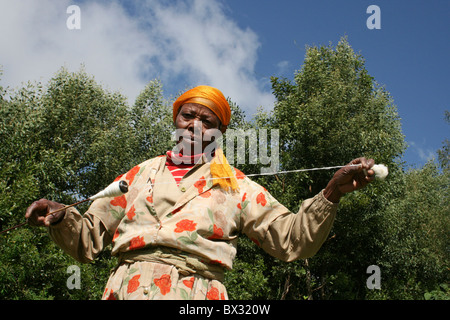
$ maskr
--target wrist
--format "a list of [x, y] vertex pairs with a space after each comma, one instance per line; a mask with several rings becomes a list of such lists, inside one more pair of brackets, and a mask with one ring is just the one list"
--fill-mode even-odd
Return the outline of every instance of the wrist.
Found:
[[335, 203], [339, 203], [340, 199], [343, 195], [343, 193], [339, 191], [337, 184], [332, 180], [327, 186], [324, 190], [323, 193], [324, 197], [331, 202]]

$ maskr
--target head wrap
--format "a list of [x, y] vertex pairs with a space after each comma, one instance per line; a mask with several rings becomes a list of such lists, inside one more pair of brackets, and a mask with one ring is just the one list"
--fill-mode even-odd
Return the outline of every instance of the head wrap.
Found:
[[[228, 103], [221, 91], [213, 87], [202, 85], [204, 86], [198, 86], [182, 94], [173, 104], [173, 117], [174, 123], [179, 110], [184, 104], [191, 103], [197, 103], [210, 109], [220, 119], [222, 126], [226, 127], [229, 123], [231, 118], [231, 111]], [[216, 149], [215, 155], [210, 164], [210, 170], [213, 180], [213, 185], [219, 185], [224, 190], [229, 192], [230, 188], [233, 192], [238, 190], [238, 183], [228, 162], [221, 149]]]
[[203, 86], [198, 86], [188, 91], [183, 94], [174, 102], [173, 107], [173, 120], [175, 121], [177, 115], [179, 110], [184, 104], [191, 103], [196, 103], [204, 106], [208, 108], [216, 114], [220, 121], [222, 125], [226, 126], [229, 124], [231, 117], [231, 112], [230, 107], [226, 99], [220, 90], [213, 87], [207, 86], [201, 85]]

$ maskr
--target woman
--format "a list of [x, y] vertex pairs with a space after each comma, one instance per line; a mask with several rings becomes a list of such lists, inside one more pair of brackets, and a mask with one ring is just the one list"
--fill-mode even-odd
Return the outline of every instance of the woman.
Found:
[[326, 187], [314, 197], [303, 201], [298, 213], [292, 213], [269, 194], [265, 188], [252, 181], [241, 172], [229, 165], [220, 149], [215, 150], [211, 137], [225, 131], [231, 116], [230, 108], [223, 94], [217, 89], [206, 86], [200, 86], [186, 92], [177, 99], [173, 106], [173, 117], [179, 138], [175, 153], [169, 150], [165, 155], [148, 160], [136, 166], [115, 180], [125, 180], [129, 185], [129, 192], [119, 197], [99, 199], [93, 202], [87, 212], [82, 216], [74, 207], [47, 217], [46, 212], [61, 208], [62, 204], [43, 199], [35, 202], [27, 209], [26, 217], [31, 225], [48, 227], [51, 238], [65, 251], [80, 262], [91, 262], [106, 246], [112, 243], [112, 254], [119, 257], [119, 264], [112, 272], [105, 289], [103, 299], [228, 299], [227, 292], [223, 284], [224, 270], [231, 268], [236, 254], [238, 234], [245, 234], [260, 247], [274, 257], [287, 261], [310, 257], [318, 251], [328, 235], [334, 220], [339, 200], [344, 194], [364, 187], [374, 179], [373, 161], [361, 157], [350, 162], [361, 166], [347, 166], [337, 171]]

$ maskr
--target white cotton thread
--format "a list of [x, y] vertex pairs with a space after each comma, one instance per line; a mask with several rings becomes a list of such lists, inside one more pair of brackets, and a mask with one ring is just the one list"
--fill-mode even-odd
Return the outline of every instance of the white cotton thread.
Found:
[[[322, 167], [303, 169], [299, 169], [282, 171], [263, 173], [247, 174], [243, 174], [247, 177], [264, 176], [268, 176], [272, 175], [294, 173], [311, 171], [328, 170], [338, 169], [346, 167], [360, 167], [362, 164], [349, 164], [347, 165]], [[375, 165], [371, 168], [375, 173], [375, 177], [379, 179], [385, 179], [388, 174], [388, 170], [386, 166], [382, 165]], [[200, 179], [197, 181], [207, 181], [211, 180], [224, 179], [235, 178], [235, 176], [230, 176], [226, 177], [219, 177], [213, 178], [213, 177], [206, 179]], [[171, 181], [160, 181], [157, 183], [152, 184], [152, 186], [159, 184], [168, 184], [173, 182]], [[363, 171], [365, 175], [368, 175], [367, 170], [364, 169]]]
[[340, 166], [320, 167], [316, 168], [300, 169], [284, 171], [272, 172], [256, 174], [247, 174], [245, 175], [249, 177], [252, 176], [263, 176], [281, 174], [293, 173], [302, 172], [313, 171], [326, 170], [339, 169], [348, 166], [361, 166], [358, 164], [349, 164], [351, 165]]

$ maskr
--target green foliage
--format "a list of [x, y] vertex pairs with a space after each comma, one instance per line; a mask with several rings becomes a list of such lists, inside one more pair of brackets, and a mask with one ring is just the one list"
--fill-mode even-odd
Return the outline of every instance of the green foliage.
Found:
[[174, 129], [171, 105], [163, 99], [162, 83], [156, 81], [151, 81], [144, 89], [137, 98], [135, 103], [131, 110], [131, 122], [135, 143], [133, 160], [138, 163], [155, 156], [163, 154], [168, 150], [172, 148], [174, 142], [171, 141], [171, 133]]
[[[345, 38], [340, 41], [336, 47], [311, 47], [307, 49], [304, 65], [295, 75], [294, 84], [287, 84], [286, 80], [271, 79], [277, 102], [274, 109], [273, 127], [280, 129], [281, 162], [285, 169], [322, 167], [332, 165], [342, 165], [357, 157], [364, 156], [374, 158], [377, 162], [392, 166], [394, 160], [402, 154], [404, 147], [404, 138], [401, 132], [399, 118], [390, 96], [384, 89], [377, 85], [364, 67], [364, 61], [361, 56], [355, 54]], [[310, 185], [314, 194], [328, 181], [332, 172], [314, 172], [297, 176], [296, 180]], [[307, 194], [299, 194], [298, 202]]]
[[443, 283], [436, 289], [429, 292], [426, 292], [424, 295], [425, 300], [450, 300], [450, 288], [448, 284]]
[[[245, 255], [238, 255], [238, 260], [257, 261], [264, 259], [267, 297], [274, 299], [423, 299], [423, 293], [448, 280], [448, 211], [445, 176], [428, 168], [406, 174], [399, 161], [405, 146], [398, 115], [389, 93], [375, 82], [364, 67], [364, 61], [361, 56], [354, 53], [344, 37], [336, 47], [326, 46], [308, 48], [303, 68], [296, 73], [293, 84], [286, 79], [272, 78], [272, 87], [277, 100], [273, 114], [257, 114], [249, 125], [256, 127], [275, 128], [280, 130], [280, 163], [283, 170], [345, 164], [354, 158], [362, 156], [374, 158], [377, 163], [384, 163], [389, 167], [390, 175], [386, 181], [376, 181], [363, 190], [348, 195], [341, 200], [337, 217], [329, 238], [315, 257], [306, 260], [287, 264], [276, 260], [259, 251], [246, 251]], [[333, 173], [324, 171], [256, 178], [281, 202], [293, 211], [297, 210], [302, 200], [319, 192], [327, 183]], [[366, 287], [367, 267], [374, 264], [380, 266], [382, 274], [382, 290], [371, 291]], [[416, 216], [419, 212], [426, 217], [414, 224], [411, 215]], [[420, 183], [411, 177], [423, 174], [424, 182]], [[440, 227], [433, 227], [436, 223], [432, 216], [441, 221]], [[414, 206], [412, 199], [421, 202]], [[249, 172], [257, 172], [258, 166]], [[248, 287], [257, 286], [255, 282]]]
[[[443, 170], [449, 170], [450, 168], [450, 142], [447, 138], [443, 143], [442, 149], [438, 150], [438, 156], [439, 162]], [[448, 124], [450, 124], [450, 112], [446, 109], [445, 115], [445, 119]]]
[[[430, 162], [421, 169], [406, 171], [400, 161], [405, 144], [396, 107], [390, 94], [368, 74], [362, 57], [354, 52], [345, 37], [335, 46], [308, 47], [302, 68], [295, 74], [294, 80], [272, 78], [272, 89], [277, 101], [272, 112], [259, 111], [248, 120], [244, 112], [230, 100], [233, 117], [229, 129], [279, 129], [280, 169], [285, 170], [346, 164], [355, 157], [366, 156], [388, 165], [390, 173], [386, 181], [376, 181], [363, 190], [346, 195], [341, 201], [333, 229], [318, 254], [311, 258], [288, 263], [272, 258], [245, 237], [239, 237], [237, 257], [232, 270], [226, 271], [225, 282], [231, 299], [448, 299], [450, 230], [448, 150], [448, 141], [438, 153], [441, 170], [436, 163]], [[23, 221], [26, 208], [35, 200], [46, 197], [66, 204], [93, 194], [107, 185], [117, 176], [143, 160], [163, 153], [172, 147], [171, 134], [174, 129], [170, 102], [163, 98], [162, 84], [158, 81], [150, 81], [131, 107], [121, 94], [106, 91], [82, 69], [74, 74], [61, 68], [46, 86], [29, 83], [14, 91], [0, 86], [0, 201], [0, 222], [2, 230]], [[25, 227], [0, 236], [0, 299], [100, 299], [110, 271], [117, 264], [108, 247], [93, 263], [79, 264], [65, 254], [49, 239], [46, 230]], [[331, 170], [254, 178], [293, 213], [297, 211], [302, 201], [323, 189], [332, 175]], [[371, 265], [379, 265], [381, 272], [381, 290], [370, 290], [366, 287], [367, 269]], [[66, 282], [69, 276], [66, 268], [75, 264], [81, 268], [81, 290], [67, 288]], [[245, 173], [259, 173], [262, 163], [247, 164], [235, 165]]]
[[[265, 271], [264, 260], [261, 256], [255, 255], [255, 251], [258, 251], [248, 238], [241, 237], [239, 240], [238, 252], [239, 258], [235, 260], [232, 271], [226, 273], [225, 282], [230, 299], [241, 299], [245, 300], [254, 299], [267, 299], [267, 295], [269, 292], [267, 284], [268, 279], [264, 272]], [[256, 256], [256, 261], [252, 258]]]
[[382, 250], [379, 259], [380, 266], [384, 271], [386, 280], [385, 285], [395, 289], [390, 294], [390, 298], [397, 299], [404, 298], [421, 299], [424, 291], [431, 290], [440, 284], [449, 280], [449, 267], [450, 255], [448, 250], [450, 243], [448, 235], [450, 231], [450, 216], [449, 193], [450, 176], [448, 172], [441, 174], [435, 163], [429, 162], [421, 169], [407, 172], [404, 177], [404, 192], [403, 196], [392, 200], [389, 206], [384, 210], [381, 225], [383, 232], [376, 238]]
[[[23, 222], [26, 209], [32, 202], [40, 198], [46, 198], [65, 203], [71, 203], [94, 194], [108, 185], [120, 174], [125, 172], [154, 150], [141, 151], [138, 147], [147, 132], [143, 128], [147, 126], [152, 127], [147, 120], [148, 113], [164, 110], [156, 116], [161, 117], [168, 107], [162, 104], [161, 86], [152, 82], [141, 94], [131, 113], [124, 97], [118, 93], [107, 92], [90, 76], [82, 69], [74, 74], [62, 68], [49, 82], [45, 88], [40, 84], [29, 84], [14, 92], [9, 92], [9, 99], [2, 98], [7, 94], [2, 90], [0, 105], [0, 137], [2, 144], [0, 151], [0, 214], [1, 229]], [[92, 264], [80, 265], [63, 253], [52, 243], [44, 230], [25, 227], [0, 236], [0, 265], [1, 281], [0, 299], [99, 299], [115, 259], [111, 258], [108, 250]], [[69, 276], [66, 272], [67, 267], [74, 264], [80, 266], [82, 275], [82, 290], [69, 290], [65, 282]], [[151, 96], [154, 100], [150, 111], [145, 109], [149, 107]], [[79, 206], [81, 213], [88, 206]], [[163, 148], [161, 135], [159, 149]], [[137, 116], [139, 108], [143, 117]]]

